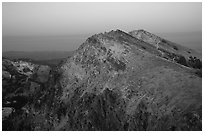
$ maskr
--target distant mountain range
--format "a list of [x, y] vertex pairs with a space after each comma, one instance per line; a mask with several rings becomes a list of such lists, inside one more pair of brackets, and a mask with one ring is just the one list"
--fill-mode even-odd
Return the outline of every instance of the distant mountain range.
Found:
[[28, 52], [24, 51], [9, 51], [7, 52], [3, 52], [2, 55], [4, 57], [12, 59], [25, 58], [27, 58], [40, 61], [41, 60], [48, 60], [59, 59], [69, 57], [73, 54], [73, 51], [32, 51]]

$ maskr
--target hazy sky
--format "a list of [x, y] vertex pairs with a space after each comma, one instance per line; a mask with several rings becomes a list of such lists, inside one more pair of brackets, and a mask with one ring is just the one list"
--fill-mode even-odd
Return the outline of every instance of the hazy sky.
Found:
[[[202, 3], [3, 3], [2, 24], [3, 35], [3, 39], [9, 36], [19, 37], [24, 36], [69, 36], [84, 35], [89, 35], [106, 31], [109, 31], [113, 29], [120, 29], [128, 32], [135, 29], [144, 29], [150, 32], [155, 33], [184, 32], [202, 32]], [[22, 47], [20, 43], [14, 46], [14, 44], [7, 42], [10, 40], [3, 40], [3, 49], [16, 49], [17, 47], [22, 49], [26, 45], [25, 43]], [[35, 49], [39, 51], [42, 44], [36, 43]], [[59, 43], [58, 47], [64, 49], [65, 43], [61, 44]], [[67, 44], [71, 49], [75, 48], [74, 44]], [[55, 49], [55, 45], [52, 45], [51, 49]], [[27, 46], [26, 50], [29, 50], [29, 46]]]

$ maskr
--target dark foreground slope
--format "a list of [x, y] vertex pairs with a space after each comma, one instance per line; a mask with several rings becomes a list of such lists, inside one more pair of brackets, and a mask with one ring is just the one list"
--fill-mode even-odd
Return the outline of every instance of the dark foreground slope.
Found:
[[[134, 37], [124, 32], [118, 30], [102, 34], [95, 35], [87, 39], [72, 56], [59, 66], [50, 72], [48, 80], [40, 84], [40, 88], [36, 89], [29, 98], [28, 102], [21, 108], [7, 116], [3, 122], [3, 130], [202, 130], [202, 78], [195, 74], [195, 69], [172, 62], [161, 57], [161, 52], [156, 49], [150, 44]], [[27, 79], [33, 79], [32, 77]]]

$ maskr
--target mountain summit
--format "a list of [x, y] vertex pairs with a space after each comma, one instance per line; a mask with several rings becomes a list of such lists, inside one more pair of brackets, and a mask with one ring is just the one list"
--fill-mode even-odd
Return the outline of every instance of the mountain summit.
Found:
[[135, 37], [139, 39], [149, 43], [150, 44], [155, 45], [153, 46], [158, 47], [158, 44], [163, 41], [165, 40], [161, 38], [160, 37], [153, 34], [142, 29], [140, 30], [135, 30], [128, 33]]
[[[145, 31], [132, 32], [128, 34], [120, 30], [103, 33], [97, 34], [90, 37], [78, 48], [70, 58], [68, 58], [51, 71], [48, 81], [41, 85], [41, 90], [36, 89], [34, 99], [37, 102], [32, 102], [33, 99], [24, 106], [24, 111], [18, 114], [12, 115], [6, 120], [11, 121], [21, 119], [20, 123], [13, 123], [15, 128], [34, 130], [95, 130], [99, 131], [103, 130], [121, 130], [119, 131], [135, 130], [202, 130], [202, 78], [197, 72], [201, 70], [181, 53], [176, 50], [171, 48], [172, 44], [168, 41], [158, 42], [163, 38], [156, 37]], [[179, 45], [177, 48], [181, 51], [185, 51]], [[198, 61], [198, 58], [193, 58], [193, 61]], [[26, 124], [30, 122], [34, 124]], [[158, 46], [154, 44], [157, 42]]]

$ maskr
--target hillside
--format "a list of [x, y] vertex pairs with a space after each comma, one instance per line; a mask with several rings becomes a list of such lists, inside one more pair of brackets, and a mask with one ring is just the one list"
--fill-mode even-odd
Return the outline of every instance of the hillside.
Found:
[[[196, 72], [203, 69], [195, 68], [187, 61], [185, 65], [181, 60], [186, 57], [182, 52], [185, 48], [177, 46], [181, 53], [171, 49], [175, 45], [168, 46], [161, 43], [157, 49], [153, 40], [162, 39], [158, 38], [151, 39], [146, 36], [146, 39], [137, 37], [119, 30], [92, 35], [75, 51], [71, 57], [66, 59], [56, 67], [52, 68], [42, 65], [36, 67], [32, 67], [34, 71], [30, 75], [20, 72], [29, 82], [22, 86], [29, 86], [20, 92], [20, 94], [30, 94], [31, 85], [38, 87], [27, 97], [28, 101], [20, 108], [13, 108], [17, 111], [12, 111], [7, 108], [7, 114], [3, 122], [3, 130], [64, 130], [75, 131], [86, 130], [105, 131], [110, 130], [114, 131], [118, 130], [123, 131], [131, 130], [135, 131], [158, 130], [202, 130], [202, 77]], [[4, 84], [9, 86], [10, 84], [17, 85], [22, 84], [13, 81], [9, 75], [13, 69], [16, 70], [16, 65], [10, 65], [15, 63], [5, 63], [4, 70], [3, 89], [7, 93], [3, 94], [5, 103], [12, 102], [11, 97], [16, 94], [14, 86], [13, 91], [7, 92]], [[171, 60], [171, 56], [167, 56], [167, 52], [174, 55], [174, 60]], [[38, 72], [40, 67], [43, 67], [45, 72]], [[31, 81], [36, 83], [30, 84]]]

